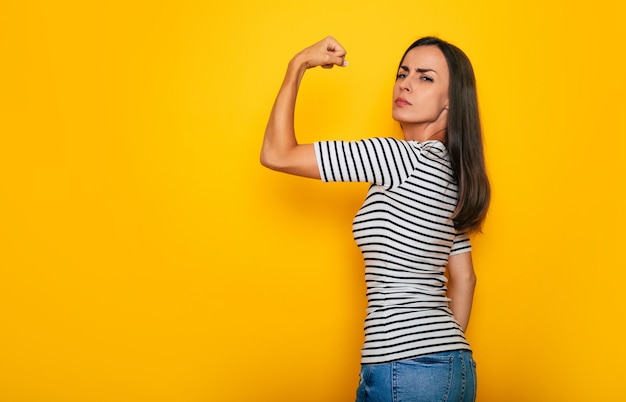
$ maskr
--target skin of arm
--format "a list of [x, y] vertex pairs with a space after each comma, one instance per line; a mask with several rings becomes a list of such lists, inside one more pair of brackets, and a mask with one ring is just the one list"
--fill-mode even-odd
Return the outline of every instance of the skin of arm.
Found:
[[466, 331], [469, 322], [475, 286], [476, 286], [476, 276], [473, 267], [471, 252], [451, 255], [448, 262], [448, 278], [449, 278], [447, 295], [451, 299], [450, 303], [450, 307], [455, 318], [460, 325], [463, 331]]
[[295, 107], [297, 95], [301, 81], [307, 69], [319, 66], [326, 68], [331, 68], [335, 65], [342, 66], [346, 65], [344, 59], [346, 52], [340, 44], [332, 37], [328, 37], [305, 49], [296, 55], [289, 63], [285, 77], [273, 106], [265, 132], [261, 151], [260, 160], [262, 165], [273, 170], [305, 177], [320, 179], [320, 175], [318, 167], [313, 144], [298, 144], [295, 133], [294, 124]]

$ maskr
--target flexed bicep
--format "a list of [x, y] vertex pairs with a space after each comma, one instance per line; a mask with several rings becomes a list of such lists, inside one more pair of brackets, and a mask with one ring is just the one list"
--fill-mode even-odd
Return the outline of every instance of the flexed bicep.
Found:
[[270, 169], [299, 176], [317, 179], [321, 178], [314, 147], [314, 144], [300, 144], [295, 146], [275, 157], [268, 156], [264, 161], [262, 158], [262, 164]]
[[313, 178], [320, 178], [313, 144], [298, 144], [295, 133], [294, 125], [295, 105], [300, 83], [307, 69], [319, 66], [326, 67], [331, 67], [335, 65], [344, 66], [346, 51], [334, 38], [328, 37], [297, 53], [290, 62], [285, 77], [273, 106], [265, 132], [260, 157], [262, 165], [274, 170], [296, 175]]

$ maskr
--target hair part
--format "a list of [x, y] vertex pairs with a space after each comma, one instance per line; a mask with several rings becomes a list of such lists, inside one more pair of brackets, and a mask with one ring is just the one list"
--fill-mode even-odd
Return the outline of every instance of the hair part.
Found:
[[452, 218], [457, 231], [470, 233], [481, 231], [482, 224], [486, 216], [490, 201], [490, 184], [486, 172], [481, 125], [478, 106], [475, 75], [470, 61], [464, 52], [457, 47], [436, 37], [428, 36], [415, 41], [406, 51], [401, 59], [400, 64], [408, 52], [417, 46], [435, 46], [439, 48], [445, 57], [448, 67], [450, 76], [449, 93], [449, 105], [446, 138], [447, 146], [451, 161], [453, 171], [457, 182], [459, 198]]

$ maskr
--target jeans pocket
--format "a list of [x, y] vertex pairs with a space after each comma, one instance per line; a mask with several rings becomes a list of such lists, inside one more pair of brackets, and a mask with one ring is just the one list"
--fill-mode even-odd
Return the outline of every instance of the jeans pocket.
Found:
[[397, 399], [402, 401], [407, 400], [442, 401], [446, 400], [450, 391], [452, 376], [452, 372], [454, 357], [449, 354], [439, 354], [435, 355], [428, 355], [408, 360], [397, 362], [394, 374], [394, 386]]

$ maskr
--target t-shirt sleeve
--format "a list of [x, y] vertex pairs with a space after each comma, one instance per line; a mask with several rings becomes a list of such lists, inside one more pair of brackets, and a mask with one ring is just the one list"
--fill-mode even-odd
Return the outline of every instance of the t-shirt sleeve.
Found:
[[460, 254], [471, 251], [471, 242], [469, 236], [465, 233], [458, 233], [455, 237], [451, 250], [450, 255]]
[[357, 141], [324, 141], [314, 143], [317, 161], [321, 179], [326, 182], [368, 182], [390, 188], [400, 184], [409, 176], [417, 162], [417, 158], [406, 142], [390, 138], [373, 138]]

